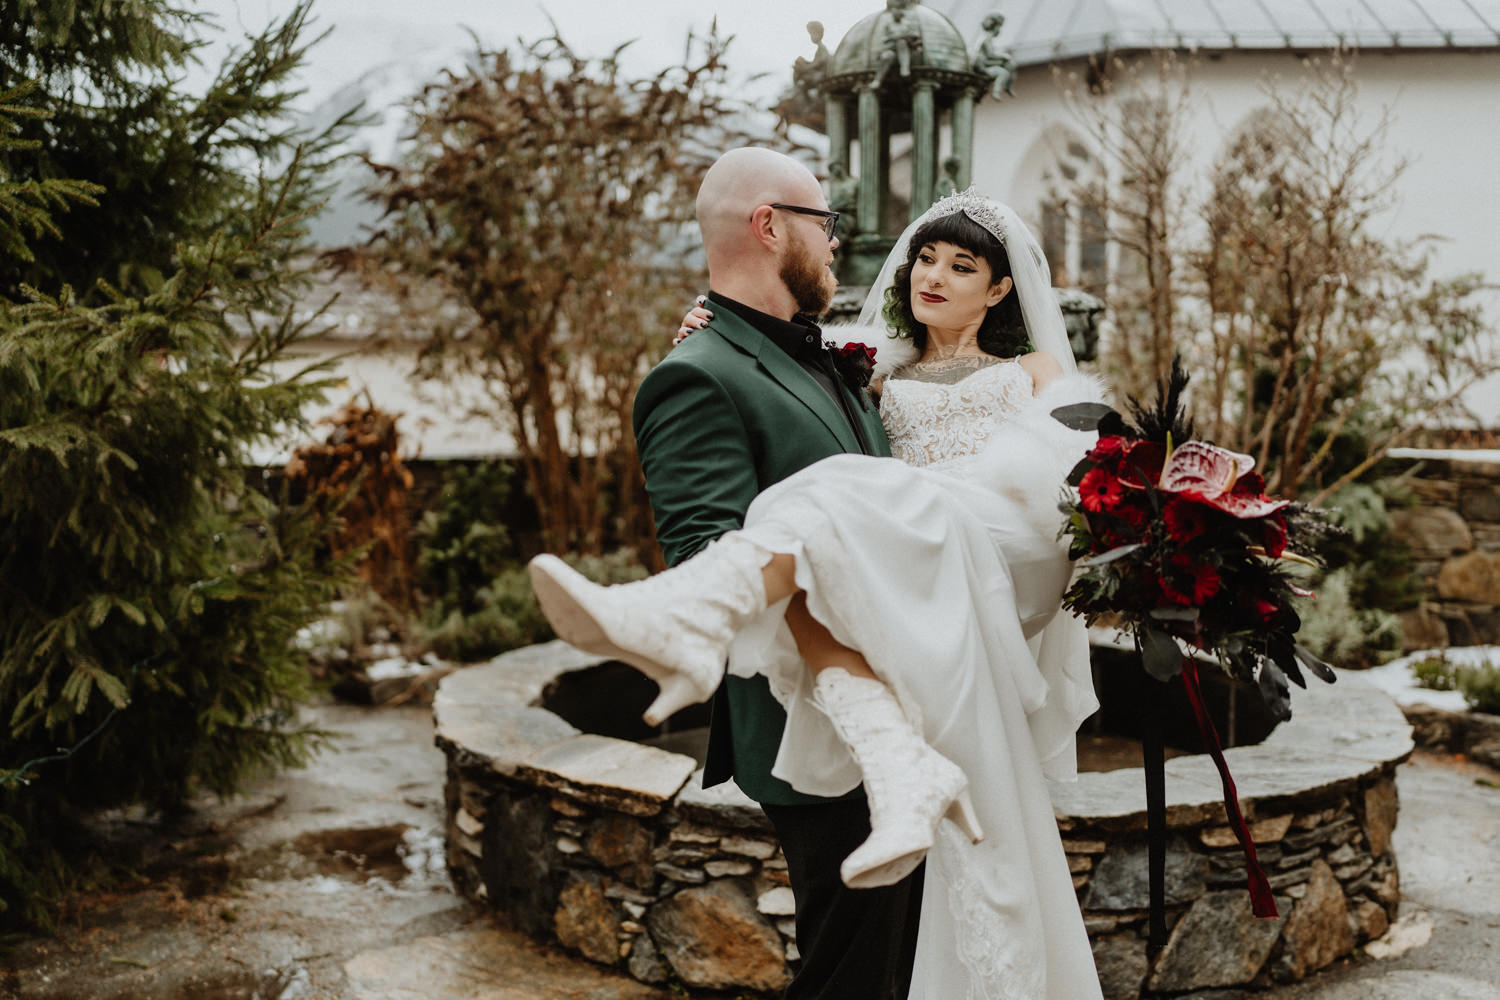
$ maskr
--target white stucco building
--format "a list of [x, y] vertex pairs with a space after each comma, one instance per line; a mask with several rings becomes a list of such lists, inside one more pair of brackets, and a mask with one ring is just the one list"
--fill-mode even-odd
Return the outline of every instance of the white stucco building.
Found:
[[[984, 36], [980, 21], [996, 9], [1007, 19], [996, 39], [1016, 60], [1015, 98], [981, 100], [975, 112], [972, 181], [1007, 200], [1043, 235], [1056, 272], [1072, 283], [1097, 285], [1103, 250], [1080, 239], [1076, 222], [1063, 234], [1054, 208], [1067, 176], [1098, 168], [1054, 68], [1086, 75], [1091, 60], [1148, 58], [1154, 50], [1185, 53], [1191, 108], [1186, 176], [1202, 181], [1216, 157], [1253, 114], [1269, 105], [1264, 85], [1273, 76], [1289, 83], [1305, 74], [1304, 60], [1344, 47], [1353, 60], [1359, 118], [1368, 130], [1387, 115], [1386, 155], [1407, 161], [1388, 209], [1375, 221], [1378, 235], [1400, 241], [1433, 234], [1431, 275], [1444, 278], [1475, 270], [1500, 283], [1500, 0], [927, 0], [925, 5], [949, 18], [974, 48]], [[1470, 405], [1491, 428], [1500, 424], [1500, 384], [1494, 382], [1470, 396]], [[1500, 296], [1490, 292], [1486, 304], [1492, 327], [1500, 330]]]

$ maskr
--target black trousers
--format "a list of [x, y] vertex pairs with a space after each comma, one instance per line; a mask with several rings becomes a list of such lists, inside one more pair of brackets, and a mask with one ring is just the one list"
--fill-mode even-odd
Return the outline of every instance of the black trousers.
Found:
[[796, 902], [797, 943], [803, 964], [784, 995], [787, 1000], [906, 1000], [910, 986], [917, 935], [925, 864], [895, 886], [858, 890], [848, 889], [839, 878], [839, 867], [844, 858], [866, 839], [870, 831], [867, 802], [862, 799], [795, 806], [762, 805], [780, 837]]

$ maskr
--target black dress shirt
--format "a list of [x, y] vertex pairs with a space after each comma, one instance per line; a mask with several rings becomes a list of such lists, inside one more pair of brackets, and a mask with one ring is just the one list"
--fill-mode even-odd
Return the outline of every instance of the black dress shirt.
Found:
[[839, 378], [829, 349], [824, 346], [821, 328], [804, 315], [798, 314], [788, 320], [757, 310], [711, 290], [707, 298], [714, 307], [727, 308], [764, 335], [779, 349], [799, 363], [838, 404], [857, 440], [863, 453], [872, 454], [871, 446], [860, 423], [854, 419], [848, 394], [839, 390]]

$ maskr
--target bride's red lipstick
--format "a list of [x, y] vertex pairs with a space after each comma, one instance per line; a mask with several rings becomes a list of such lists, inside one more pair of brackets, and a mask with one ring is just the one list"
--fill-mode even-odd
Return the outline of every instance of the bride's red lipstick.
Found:
[[923, 291], [918, 294], [924, 302], [934, 303], [946, 301], [946, 297]]

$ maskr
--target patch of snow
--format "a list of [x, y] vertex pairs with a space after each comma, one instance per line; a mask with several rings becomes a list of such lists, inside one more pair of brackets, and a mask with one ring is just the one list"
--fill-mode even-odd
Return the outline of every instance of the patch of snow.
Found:
[[1430, 912], [1426, 910], [1415, 910], [1401, 916], [1382, 937], [1365, 945], [1365, 952], [1375, 959], [1395, 958], [1414, 948], [1426, 945], [1430, 940], [1435, 926]]
[[318, 875], [305, 880], [306, 885], [312, 892], [322, 895], [336, 895], [344, 892], [348, 887], [348, 882], [328, 875]]
[[400, 656], [395, 656], [389, 658], [378, 660], [368, 665], [365, 669], [366, 675], [373, 681], [377, 681], [415, 676], [423, 672], [423, 665], [419, 663], [414, 663]]
[[312, 650], [330, 645], [341, 633], [341, 626], [335, 619], [325, 618], [311, 622], [297, 631], [294, 644], [301, 650]]
[[1491, 463], [1500, 463], [1500, 449], [1442, 449], [1420, 448], [1393, 448], [1387, 454], [1392, 458], [1442, 460], [1460, 462]]
[[1500, 646], [1478, 646], [1416, 651], [1381, 666], [1360, 672], [1361, 677], [1385, 692], [1399, 705], [1411, 705], [1420, 704], [1447, 711], [1467, 711], [1468, 707], [1459, 691], [1438, 691], [1422, 688], [1412, 673], [1411, 665], [1437, 655], [1456, 665], [1477, 666], [1487, 663], [1500, 663]]
[[290, 979], [277, 995], [276, 1000], [295, 1000], [313, 995], [311, 976], [306, 968], [299, 967]]
[[413, 876], [420, 880], [435, 877], [446, 878], [446, 842], [442, 829], [427, 829], [409, 828], [403, 834], [404, 847], [401, 860]]

